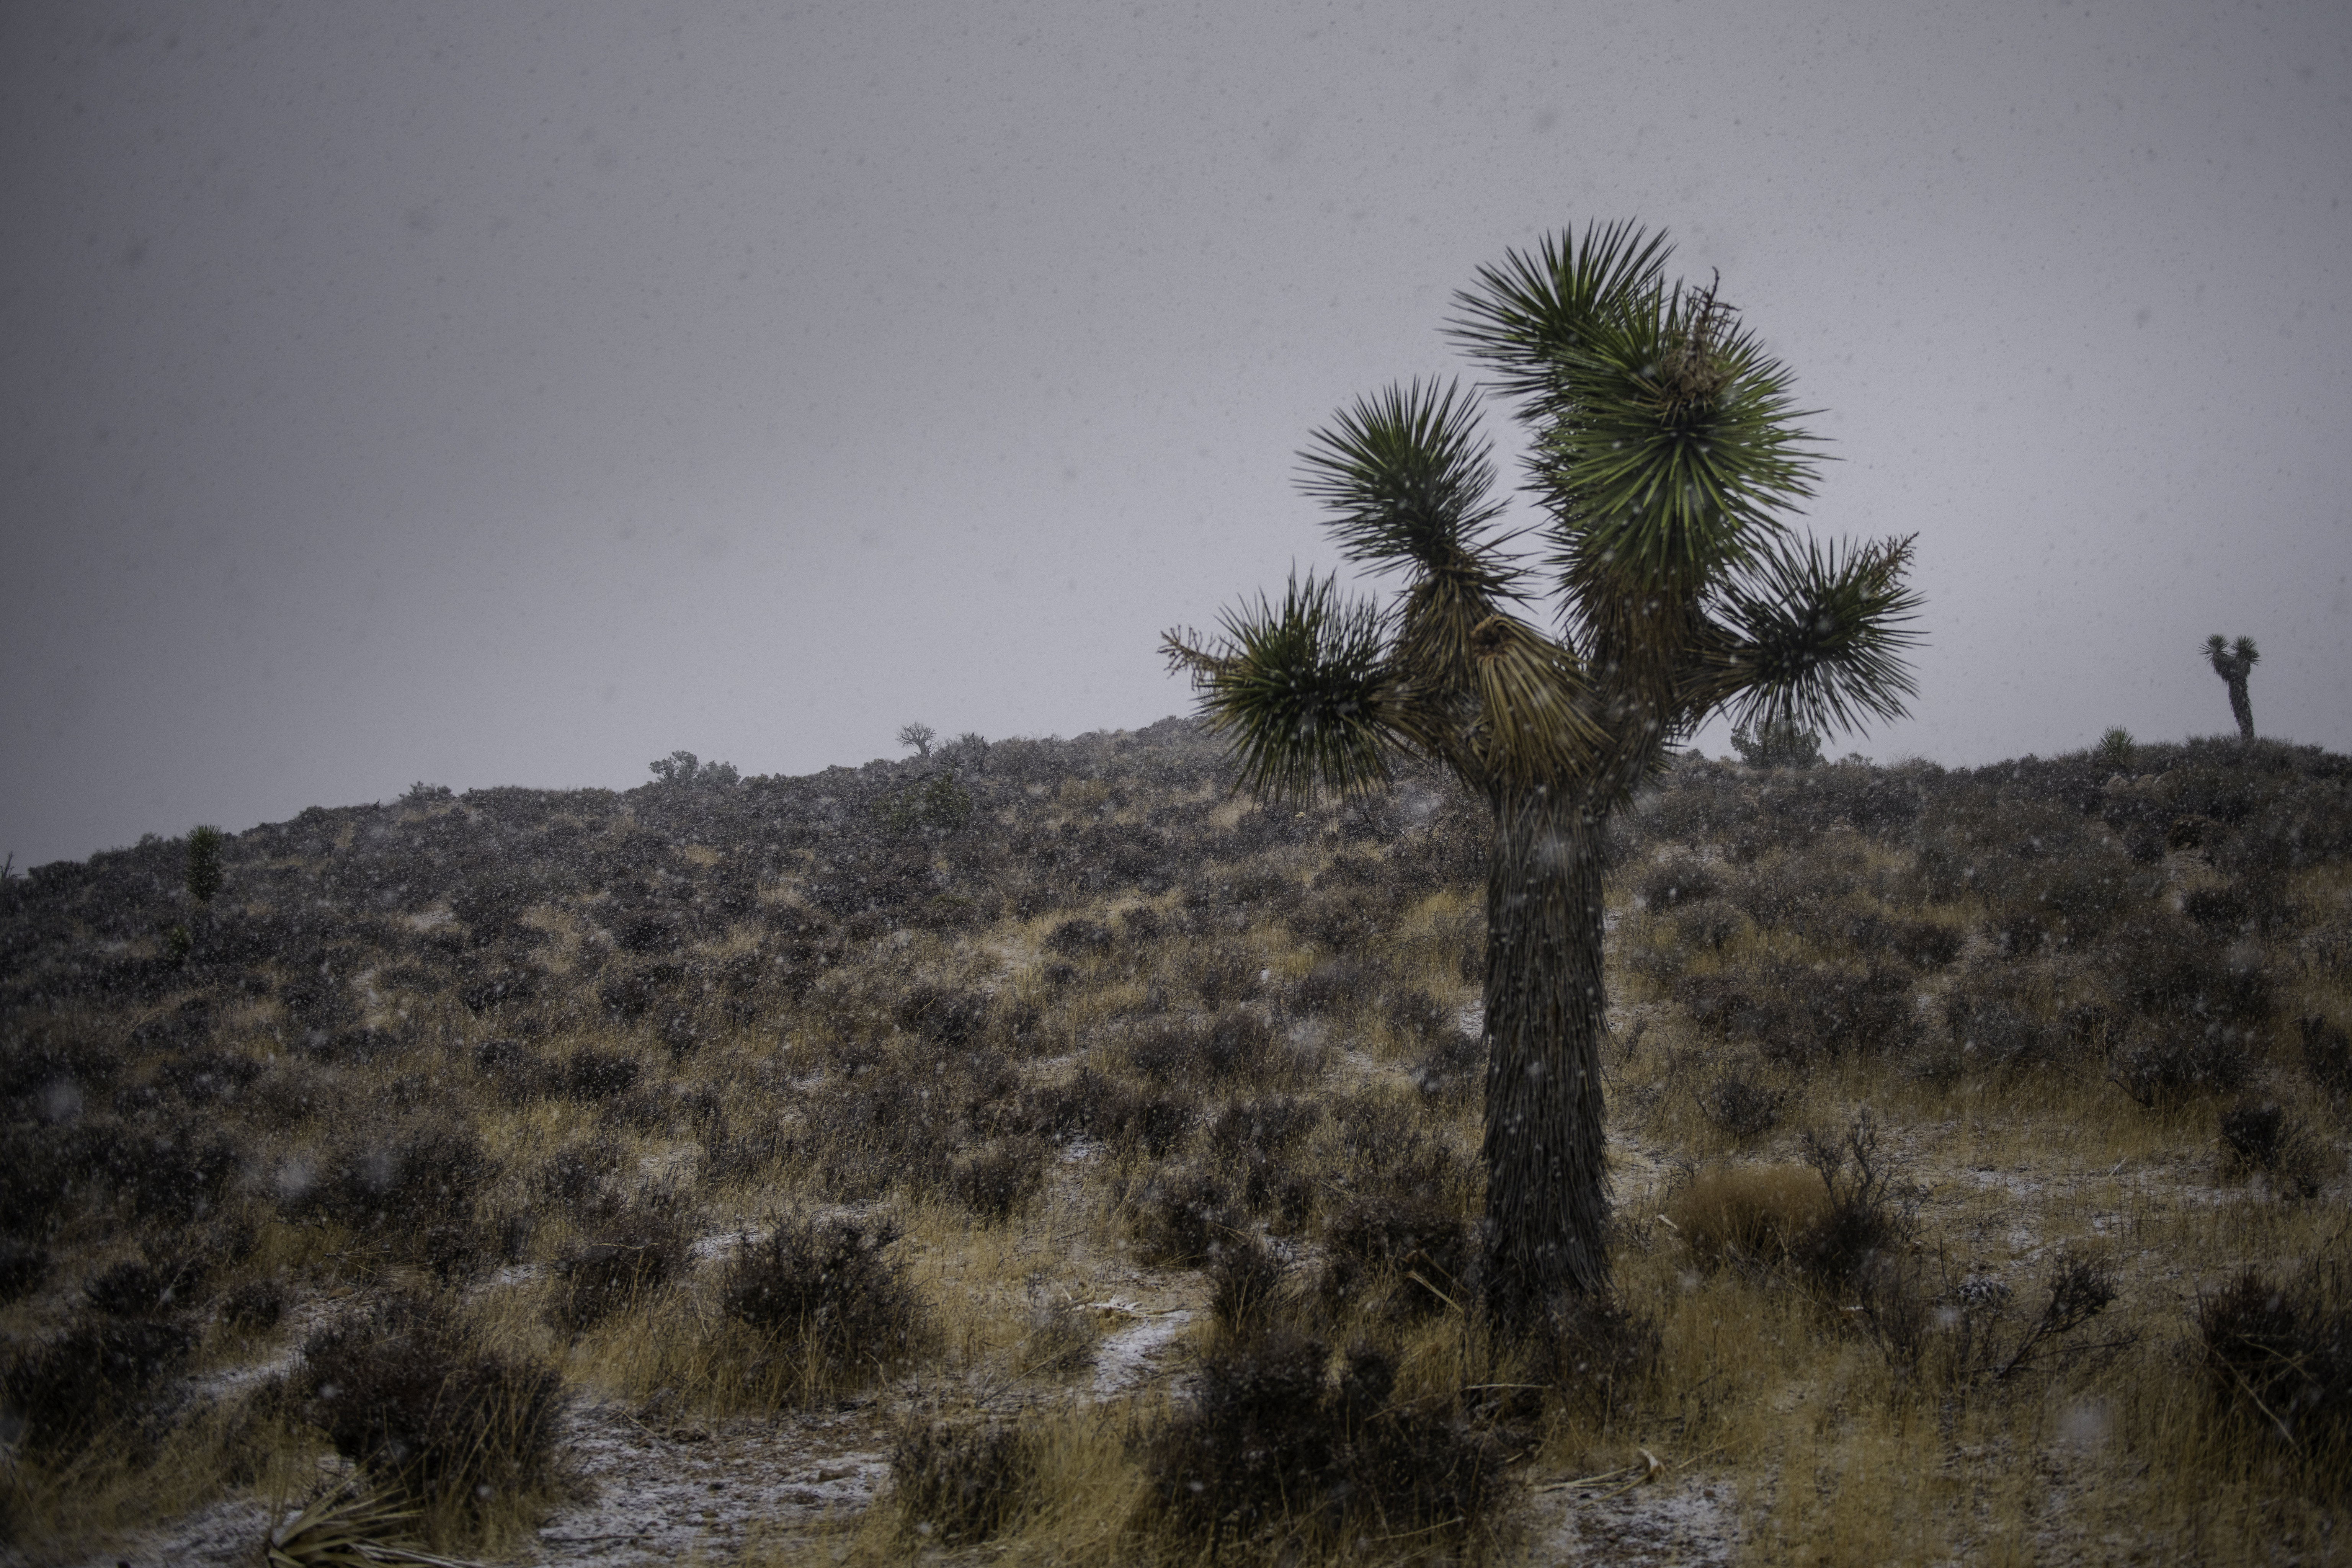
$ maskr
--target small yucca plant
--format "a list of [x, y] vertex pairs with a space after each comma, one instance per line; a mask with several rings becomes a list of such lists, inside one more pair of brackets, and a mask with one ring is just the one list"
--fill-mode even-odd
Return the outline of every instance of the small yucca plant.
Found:
[[200, 905], [208, 905], [219, 889], [223, 879], [222, 851], [225, 836], [217, 826], [199, 826], [188, 837], [185, 884], [190, 896]]
[[404, 1526], [418, 1517], [415, 1509], [401, 1507], [386, 1494], [344, 1489], [324, 1492], [268, 1531], [260, 1555], [265, 1568], [362, 1568], [381, 1564], [416, 1564], [437, 1568], [478, 1568], [467, 1561], [433, 1554], [404, 1542]]

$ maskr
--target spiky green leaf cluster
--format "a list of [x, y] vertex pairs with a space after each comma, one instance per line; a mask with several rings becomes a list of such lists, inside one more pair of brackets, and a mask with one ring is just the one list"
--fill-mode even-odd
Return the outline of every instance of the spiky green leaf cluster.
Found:
[[1793, 542], [1778, 514], [1811, 492], [1813, 443], [1798, 427], [1789, 375], [1717, 293], [1667, 281], [1665, 238], [1621, 223], [1559, 236], [1481, 270], [1449, 328], [1531, 428], [1528, 487], [1542, 506], [1562, 637], [1517, 615], [1528, 579], [1506, 549], [1491, 459], [1470, 400], [1454, 384], [1410, 382], [1345, 407], [1302, 454], [1302, 487], [1328, 509], [1334, 537], [1349, 560], [1408, 578], [1388, 610], [1339, 599], [1336, 580], [1291, 582], [1278, 608], [1264, 600], [1227, 616], [1213, 647], [1171, 633], [1165, 650], [1193, 677], [1208, 721], [1233, 737], [1247, 789], [1282, 796], [1321, 785], [1351, 791], [1381, 782], [1400, 750], [1435, 759], [1477, 789], [1559, 783], [1621, 793], [1658, 763], [1667, 740], [1727, 707], [1746, 725], [1839, 726], [1902, 714], [1917, 598], [1904, 586], [1908, 540], [1842, 547]]
[[1781, 722], [1852, 731], [1869, 719], [1891, 720], [1904, 713], [1903, 699], [1916, 690], [1904, 655], [1916, 640], [1911, 627], [1920, 599], [1904, 584], [1913, 542], [1908, 538], [1862, 544], [1780, 543], [1753, 557], [1720, 588], [1719, 622], [1730, 629], [1734, 640], [1718, 656], [1718, 669], [1737, 694], [1729, 698], [1737, 722], [1759, 728]]
[[1292, 577], [1278, 606], [1260, 599], [1223, 615], [1221, 643], [1213, 650], [1197, 647], [1171, 633], [1166, 643], [1172, 662], [1192, 668], [1210, 724], [1229, 736], [1238, 756], [1243, 788], [1276, 799], [1303, 798], [1319, 784], [1349, 794], [1382, 784], [1389, 778], [1389, 713], [1396, 696], [1384, 655], [1382, 626], [1375, 605], [1341, 599], [1335, 577], [1318, 580], [1310, 574], [1303, 584]]

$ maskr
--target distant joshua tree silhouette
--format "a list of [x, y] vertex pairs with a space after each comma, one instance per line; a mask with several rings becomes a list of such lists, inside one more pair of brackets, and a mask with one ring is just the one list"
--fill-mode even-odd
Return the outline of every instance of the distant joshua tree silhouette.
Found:
[[2247, 679], [2260, 656], [2252, 638], [2241, 636], [2230, 646], [2219, 633], [2210, 637], [2204, 647], [2214, 671], [2227, 684], [2231, 710], [2239, 728], [2242, 742], [2251, 744], [2254, 735]]

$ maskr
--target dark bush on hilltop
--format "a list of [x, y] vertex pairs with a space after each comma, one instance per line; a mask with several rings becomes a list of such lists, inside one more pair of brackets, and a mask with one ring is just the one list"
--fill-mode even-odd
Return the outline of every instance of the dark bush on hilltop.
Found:
[[1193, 1400], [1144, 1439], [1144, 1464], [1162, 1515], [1174, 1529], [1211, 1544], [1275, 1548], [1319, 1541], [1336, 1545], [1352, 1530], [1387, 1536], [1423, 1534], [1433, 1546], [1476, 1533], [1508, 1489], [1498, 1444], [1447, 1405], [1424, 1406], [1392, 1399], [1397, 1367], [1387, 1352], [1366, 1347], [1350, 1352], [1334, 1379], [1328, 1347], [1318, 1340], [1280, 1328], [1242, 1338], [1204, 1356], [1193, 1383]]
[[420, 1502], [477, 1507], [499, 1497], [541, 1489], [553, 1479], [565, 1396], [554, 1370], [483, 1350], [438, 1304], [396, 1296], [364, 1316], [324, 1331], [305, 1343], [300, 1384], [306, 1415], [327, 1436], [340, 1455]]

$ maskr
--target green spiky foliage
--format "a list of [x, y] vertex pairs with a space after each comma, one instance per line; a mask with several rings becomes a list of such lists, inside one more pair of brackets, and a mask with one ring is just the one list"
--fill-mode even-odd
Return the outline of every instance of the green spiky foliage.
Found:
[[2095, 760], [2107, 766], [2118, 768], [2128, 767], [2133, 761], [2137, 742], [2126, 728], [2116, 726], [2104, 731], [2093, 754]]
[[1917, 600], [1904, 585], [1910, 540], [1830, 545], [1793, 536], [1779, 515], [1809, 493], [1814, 458], [1783, 369], [1716, 292], [1668, 282], [1666, 240], [1623, 223], [1560, 235], [1477, 273], [1449, 329], [1528, 430], [1528, 489], [1542, 509], [1532, 561], [1503, 528], [1504, 505], [1474, 398], [1452, 383], [1393, 386], [1341, 410], [1303, 453], [1302, 487], [1328, 509], [1332, 534], [1348, 561], [1397, 581], [1386, 602], [1355, 601], [1314, 574], [1226, 613], [1215, 637], [1170, 632], [1163, 649], [1193, 679], [1206, 721], [1232, 741], [1244, 786], [1265, 797], [1378, 786], [1405, 754], [1434, 760], [1486, 801], [1492, 814], [1487, 897], [1485, 1298], [1489, 1322], [1508, 1332], [1537, 1331], [1564, 1300], [1610, 1288], [1600, 1050], [1604, 1026], [1601, 846], [1606, 818], [1707, 717], [1727, 712], [1743, 730], [1838, 729], [1899, 715], [1912, 685], [1904, 657]]
[[223, 832], [215, 826], [200, 825], [191, 832], [187, 840], [185, 876], [185, 886], [191, 897], [200, 905], [208, 905], [220, 888], [223, 876], [222, 861]]
[[2213, 670], [2227, 685], [2231, 710], [2239, 729], [2242, 743], [2250, 744], [2254, 737], [2248, 683], [2251, 669], [2259, 662], [2260, 656], [2253, 639], [2241, 636], [2231, 645], [2218, 633], [2208, 638], [2204, 649]]

